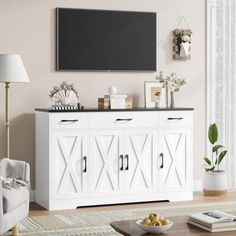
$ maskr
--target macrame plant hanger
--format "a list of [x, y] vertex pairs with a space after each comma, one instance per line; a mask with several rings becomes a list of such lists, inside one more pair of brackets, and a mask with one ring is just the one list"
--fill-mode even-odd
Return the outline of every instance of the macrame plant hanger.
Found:
[[[176, 28], [173, 32], [174, 37], [173, 44], [174, 42], [173, 49], [173, 56], [175, 60], [190, 60], [191, 58], [191, 38], [192, 32], [190, 29], [184, 16], [181, 16], [179, 20]], [[182, 23], [185, 25], [184, 28], [180, 28], [181, 24]]]

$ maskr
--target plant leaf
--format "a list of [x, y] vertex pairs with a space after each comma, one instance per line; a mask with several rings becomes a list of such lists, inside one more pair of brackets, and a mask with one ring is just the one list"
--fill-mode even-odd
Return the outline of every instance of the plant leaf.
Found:
[[214, 152], [218, 151], [218, 149], [225, 147], [222, 145], [216, 145], [212, 147], [212, 152]]
[[213, 167], [204, 169], [208, 172], [209, 171], [214, 171], [215, 167], [214, 165]]
[[211, 161], [208, 157], [204, 157], [204, 161], [209, 165], [211, 165]]
[[212, 142], [210, 143], [214, 145], [215, 143], [218, 139], [218, 131], [217, 127], [215, 123], [214, 123], [210, 125], [208, 131], [208, 135], [209, 141]]
[[221, 163], [225, 156], [227, 152], [225, 149], [224, 151], [222, 151], [219, 155], [218, 160], [217, 164], [218, 162], [218, 165]]

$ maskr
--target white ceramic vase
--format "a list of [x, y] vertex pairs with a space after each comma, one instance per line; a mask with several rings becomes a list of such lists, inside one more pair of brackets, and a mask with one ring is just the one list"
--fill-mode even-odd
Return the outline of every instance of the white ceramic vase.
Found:
[[219, 196], [223, 195], [227, 192], [228, 186], [228, 184], [227, 173], [224, 171], [217, 172], [205, 171], [203, 179], [203, 191], [205, 196]]
[[112, 86], [108, 87], [108, 94], [111, 95], [115, 95], [117, 92], [117, 88], [115, 86]]
[[180, 57], [184, 57], [184, 58], [189, 56], [190, 43], [188, 42], [182, 42], [180, 45]]

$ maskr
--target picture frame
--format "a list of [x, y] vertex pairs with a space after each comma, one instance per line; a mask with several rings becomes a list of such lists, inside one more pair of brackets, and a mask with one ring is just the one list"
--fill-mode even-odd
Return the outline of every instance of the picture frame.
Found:
[[144, 84], [144, 93], [145, 107], [148, 108], [166, 108], [166, 89], [162, 88], [162, 86], [159, 82], [155, 81], [145, 81]]

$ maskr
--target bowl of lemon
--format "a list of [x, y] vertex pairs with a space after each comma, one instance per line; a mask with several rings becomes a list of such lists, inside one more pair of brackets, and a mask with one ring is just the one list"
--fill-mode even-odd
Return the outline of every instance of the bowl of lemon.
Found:
[[136, 221], [136, 224], [143, 230], [149, 233], [156, 234], [160, 234], [165, 232], [170, 229], [173, 225], [173, 221], [170, 220], [159, 215], [155, 213], [151, 213], [148, 217], [140, 220]]

